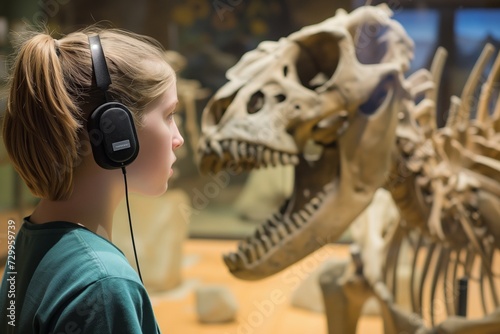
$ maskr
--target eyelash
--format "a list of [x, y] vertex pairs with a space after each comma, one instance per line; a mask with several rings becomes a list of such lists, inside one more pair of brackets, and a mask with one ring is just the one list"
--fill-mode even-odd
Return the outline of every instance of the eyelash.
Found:
[[174, 119], [174, 115], [177, 113], [175, 112], [171, 112], [173, 113], [169, 113], [166, 117], [167, 122], [168, 121], [173, 121]]

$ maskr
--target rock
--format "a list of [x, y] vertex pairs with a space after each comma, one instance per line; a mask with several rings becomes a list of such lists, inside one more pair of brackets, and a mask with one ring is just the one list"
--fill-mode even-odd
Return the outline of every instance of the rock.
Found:
[[195, 290], [196, 308], [199, 321], [205, 323], [220, 323], [234, 321], [236, 317], [237, 308], [237, 302], [234, 296], [228, 288], [220, 285], [209, 285], [199, 287]]

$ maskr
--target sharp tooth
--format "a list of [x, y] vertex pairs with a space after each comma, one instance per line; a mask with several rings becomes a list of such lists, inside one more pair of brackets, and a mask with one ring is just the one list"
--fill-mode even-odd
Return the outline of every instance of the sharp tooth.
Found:
[[278, 151], [274, 151], [273, 153], [272, 151], [272, 160], [273, 166], [278, 166], [280, 163], [280, 153]]
[[223, 140], [221, 144], [222, 148], [226, 150], [228, 150], [230, 145], [230, 140], [226, 139], [227, 140]]
[[284, 225], [281, 223], [282, 224], [278, 224], [277, 229], [282, 239], [286, 237], [287, 237], [288, 233], [289, 234]]
[[305, 210], [312, 215], [313, 214], [316, 212], [316, 208], [311, 203], [307, 203], [305, 206]]
[[310, 204], [314, 206], [316, 209], [319, 208], [322, 202], [321, 198], [315, 197], [310, 200]]
[[299, 163], [299, 159], [297, 155], [292, 155], [291, 158], [291, 163], [294, 165], [298, 165]]
[[289, 155], [286, 153], [282, 153], [281, 156], [281, 160], [283, 164], [283, 165], [287, 165], [290, 164], [290, 155]]
[[238, 163], [239, 159], [238, 149], [238, 145], [237, 141], [233, 140], [232, 140], [230, 144], [230, 151], [233, 156], [233, 157]]
[[266, 251], [269, 251], [273, 246], [273, 244], [271, 240], [267, 235], [262, 235], [260, 239], [263, 243], [263, 247], [264, 246]]
[[256, 160], [259, 165], [262, 164], [263, 160], [263, 155], [264, 147], [262, 145], [258, 145], [257, 148]]
[[245, 253], [243, 253], [247, 256], [248, 262], [249, 263], [251, 263], [257, 260], [256, 251], [252, 244], [251, 246], [250, 244], [245, 250]]
[[220, 143], [216, 140], [212, 140], [210, 143], [210, 145], [212, 148], [221, 159], [223, 158], [223, 151]]
[[207, 145], [207, 141], [205, 140], [200, 140], [199, 143], [198, 148], [198, 152], [202, 154], [203, 153], [205, 152]]
[[300, 217], [303, 219], [303, 223], [306, 223], [311, 217], [311, 215], [307, 212], [304, 210], [300, 210], [299, 213]]
[[245, 142], [241, 142], [239, 145], [239, 153], [240, 153], [242, 158], [246, 158], [247, 156], [247, 144]]
[[280, 240], [277, 229], [271, 229], [270, 232], [270, 237], [274, 245], [275, 245], [279, 244]]
[[325, 200], [326, 194], [322, 192], [318, 192], [316, 196], [318, 197], [321, 202], [323, 202], [324, 198]]
[[265, 254], [265, 249], [261, 241], [259, 240], [255, 240], [253, 243], [255, 246], [257, 257], [257, 259], [261, 259]]
[[294, 223], [290, 217], [287, 216], [283, 218], [284, 224], [289, 234], [293, 232], [297, 229], [298, 225], [297, 227], [295, 223]]
[[254, 161], [257, 159], [255, 159], [256, 157], [256, 150], [254, 145], [250, 145], [249, 143], [247, 150], [248, 148], [248, 153], [247, 158], [249, 158]]
[[292, 216], [293, 221], [297, 227], [299, 227], [303, 225], [304, 221], [301, 216], [297, 213], [294, 213]]
[[240, 251], [236, 253], [231, 253], [235, 255], [233, 256], [232, 257], [232, 258], [236, 264], [237, 267], [239, 268], [244, 267], [248, 262], [249, 264], [248, 259], [244, 253]]
[[271, 156], [272, 154], [270, 150], [268, 149], [264, 149], [263, 155], [264, 161], [267, 164], [265, 165], [270, 165], [271, 163]]
[[231, 271], [237, 269], [236, 263], [231, 258], [232, 253], [228, 254], [223, 255], [223, 259], [226, 265], [229, 269]]

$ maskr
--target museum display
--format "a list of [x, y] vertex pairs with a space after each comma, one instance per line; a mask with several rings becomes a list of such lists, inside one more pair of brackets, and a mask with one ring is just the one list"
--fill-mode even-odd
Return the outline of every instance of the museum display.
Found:
[[[295, 170], [293, 193], [269, 219], [257, 228], [254, 234], [241, 242], [237, 251], [224, 256], [225, 263], [234, 276], [247, 280], [259, 280], [285, 269], [328, 243], [335, 241], [370, 204], [377, 190], [385, 187], [391, 194], [402, 216], [398, 225], [365, 237], [376, 240], [352, 253], [352, 264], [347, 268], [322, 273], [321, 280], [329, 333], [354, 333], [362, 305], [368, 297], [375, 296], [380, 303], [385, 333], [500, 333], [500, 313], [496, 283], [497, 274], [493, 265], [500, 240], [500, 103], [498, 96], [498, 84], [500, 80], [500, 57], [496, 58], [487, 77], [482, 77], [496, 50], [488, 44], [470, 74], [460, 97], [452, 96], [445, 126], [437, 128], [436, 109], [440, 81], [446, 59], [446, 50], [438, 48], [430, 70], [422, 69], [405, 78], [412, 59], [414, 44], [400, 24], [391, 18], [392, 13], [387, 5], [361, 7], [349, 13], [341, 10], [324, 22], [304, 28], [275, 42], [264, 41], [256, 49], [245, 54], [239, 62], [227, 72], [228, 82], [216, 92], [205, 109], [202, 118], [202, 135], [199, 142], [200, 170], [213, 173], [226, 170], [236, 173], [251, 169], [292, 164]], [[399, 249], [405, 243], [412, 249], [410, 289], [411, 310], [405, 310], [395, 302]], [[462, 279], [476, 281], [479, 288], [478, 296], [485, 315], [472, 319], [465, 317], [463, 295], [458, 293]], [[444, 310], [435, 308], [438, 290], [444, 294]], [[430, 300], [429, 317], [423, 307], [424, 300]]]

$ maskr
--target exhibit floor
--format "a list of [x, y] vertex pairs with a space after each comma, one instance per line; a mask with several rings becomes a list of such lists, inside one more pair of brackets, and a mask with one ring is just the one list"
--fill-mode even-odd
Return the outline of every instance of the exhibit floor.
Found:
[[[223, 263], [221, 254], [235, 248], [236, 241], [188, 239], [184, 245], [183, 283], [177, 289], [164, 293], [152, 293], [152, 300], [157, 318], [162, 332], [173, 334], [272, 334], [279, 333], [294, 334], [327, 333], [326, 319], [323, 314], [291, 306], [291, 296], [301, 281], [305, 278], [327, 259], [336, 258], [346, 258], [348, 254], [347, 245], [327, 245], [316, 253], [283, 272], [264, 280], [251, 282], [239, 280], [230, 275]], [[233, 322], [218, 324], [201, 324], [197, 319], [195, 293], [196, 288], [209, 285], [223, 285], [235, 296], [238, 304], [237, 319]], [[382, 322], [377, 316], [364, 316], [358, 328], [358, 333], [365, 333], [376, 334], [382, 333]]]

